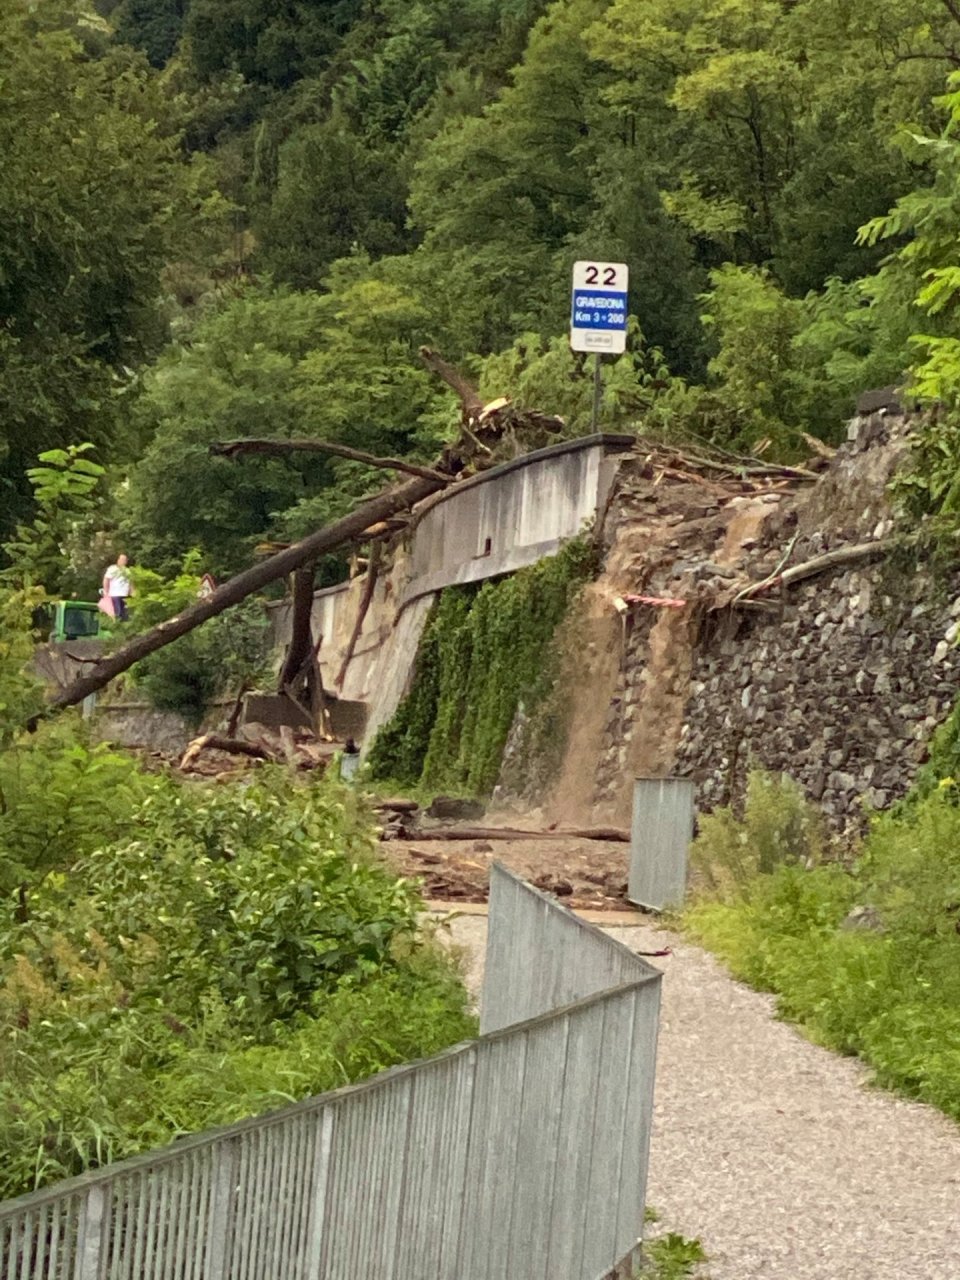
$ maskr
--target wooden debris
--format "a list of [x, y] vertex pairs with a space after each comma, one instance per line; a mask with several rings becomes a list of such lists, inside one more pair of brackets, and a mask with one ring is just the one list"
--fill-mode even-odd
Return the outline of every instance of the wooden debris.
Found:
[[836, 456], [837, 450], [818, 438], [804, 431], [801, 431], [801, 437], [807, 445], [819, 458], [831, 460]]
[[837, 567], [884, 556], [893, 544], [890, 538], [839, 548], [775, 574], [743, 589], [731, 602], [734, 607], [751, 600], [756, 595], [777, 585], [786, 586]]
[[410, 838], [428, 841], [482, 840], [550, 840], [577, 839], [629, 843], [631, 838], [629, 830], [610, 827], [554, 829], [538, 830], [468, 826], [453, 827], [420, 828], [414, 832], [398, 835], [392, 838], [406, 839]]
[[415, 813], [419, 810], [420, 806], [417, 801], [401, 798], [393, 798], [380, 801], [373, 806], [375, 810], [379, 812], [386, 811], [391, 811], [410, 814]]
[[234, 441], [215, 442], [209, 446], [209, 454], [233, 459], [244, 454], [281, 455], [297, 452], [319, 452], [358, 462], [376, 468], [392, 470], [437, 481], [446, 487], [454, 478], [433, 468], [419, 465], [404, 459], [377, 456], [336, 443], [314, 439], [273, 440], [267, 439], [239, 439]]
[[271, 761], [276, 758], [260, 745], [241, 739], [233, 738], [211, 732], [200, 736], [190, 742], [178, 765], [181, 771], [189, 771], [203, 750], [218, 750], [233, 754], [239, 754], [255, 759]]

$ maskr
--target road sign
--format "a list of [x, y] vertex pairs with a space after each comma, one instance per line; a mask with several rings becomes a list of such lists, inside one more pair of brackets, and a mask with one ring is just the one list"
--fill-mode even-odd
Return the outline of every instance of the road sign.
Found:
[[624, 352], [626, 343], [628, 280], [628, 266], [623, 263], [577, 261], [573, 268], [570, 344], [573, 350], [601, 354], [606, 353], [619, 354]]

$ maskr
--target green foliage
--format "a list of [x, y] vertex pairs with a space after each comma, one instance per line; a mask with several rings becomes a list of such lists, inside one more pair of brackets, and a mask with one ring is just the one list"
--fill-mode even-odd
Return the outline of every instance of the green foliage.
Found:
[[149, 375], [136, 411], [141, 431], [153, 441], [132, 474], [125, 526], [127, 543], [140, 559], [171, 575], [176, 572], [186, 548], [199, 547], [205, 568], [220, 576], [244, 567], [258, 541], [276, 534], [293, 537], [343, 513], [364, 492], [382, 485], [382, 476], [355, 467], [318, 454], [277, 459], [254, 456], [233, 461], [209, 457], [210, 443], [242, 437], [312, 437], [334, 440], [376, 453], [414, 452], [436, 448], [438, 415], [448, 399], [419, 363], [404, 333], [424, 315], [402, 289], [358, 277], [360, 264], [345, 264], [334, 276], [328, 295], [257, 288], [245, 289], [196, 326], [188, 345], [172, 348]]
[[[549, 339], [534, 333], [524, 333], [506, 350], [486, 358], [480, 366], [479, 390], [486, 402], [506, 394], [521, 408], [536, 409], [546, 405], [565, 421], [564, 437], [571, 438], [588, 433], [592, 428], [594, 369], [583, 355], [571, 351], [567, 337]], [[676, 388], [680, 380], [672, 379], [661, 351], [647, 347], [634, 318], [628, 324], [628, 352], [603, 363], [600, 426], [606, 430], [627, 429], [643, 416], [658, 416], [669, 390]]]
[[950, 76], [950, 92], [935, 101], [948, 119], [939, 137], [908, 130], [902, 137], [905, 152], [930, 166], [932, 181], [902, 197], [888, 214], [873, 220], [861, 229], [860, 239], [868, 245], [891, 240], [901, 244], [879, 273], [888, 297], [912, 329], [911, 391], [922, 401], [938, 407], [914, 435], [912, 465], [895, 478], [893, 492], [910, 518], [935, 517], [935, 525], [927, 534], [929, 541], [945, 537], [954, 545], [960, 525], [960, 349], [955, 334], [960, 296], [960, 258], [952, 231], [960, 206], [960, 145], [955, 136], [960, 117], [960, 76]]
[[391, 153], [371, 147], [336, 116], [325, 123], [303, 126], [279, 147], [275, 183], [268, 203], [255, 224], [260, 246], [258, 261], [265, 271], [300, 288], [317, 287], [336, 259], [361, 251], [377, 257], [406, 248], [404, 188]]
[[331, 784], [303, 788], [282, 774], [266, 772], [242, 792], [181, 786], [154, 778], [126, 833], [87, 851], [65, 874], [50, 874], [33, 896], [30, 918], [20, 923], [8, 903], [0, 914], [0, 1141], [8, 1155], [0, 1172], [0, 1196], [12, 1195], [190, 1132], [252, 1114], [445, 1047], [475, 1031], [462, 986], [449, 960], [418, 929], [419, 901], [408, 883], [394, 879], [375, 863], [372, 831], [351, 794]]
[[91, 440], [103, 451], [123, 449], [117, 428], [122, 392], [139, 360], [158, 346], [163, 333], [157, 303], [161, 268], [183, 223], [184, 166], [173, 141], [157, 126], [164, 113], [155, 86], [140, 61], [118, 50], [91, 57], [69, 31], [64, 5], [43, 6], [45, 22], [34, 16], [35, 6], [13, 4], [0, 12], [0, 71], [5, 107], [0, 124], [0, 163], [5, 177], [0, 191], [0, 403], [0, 532], [5, 533], [30, 505], [24, 473], [39, 452]]
[[[252, 685], [263, 675], [268, 662], [270, 643], [270, 625], [261, 600], [252, 598], [215, 617], [142, 660], [133, 670], [135, 681], [156, 708], [179, 713], [196, 726], [216, 698], [236, 691], [242, 684]], [[201, 578], [194, 572], [199, 556], [195, 553], [187, 558], [183, 572], [168, 582], [149, 570], [132, 569], [130, 575], [136, 590], [130, 627], [124, 626], [124, 642], [132, 631], [144, 632], [197, 601]]]
[[26, 903], [28, 891], [53, 869], [69, 866], [106, 840], [122, 838], [129, 832], [134, 810], [144, 794], [144, 782], [131, 758], [113, 752], [105, 745], [87, 743], [72, 721], [42, 724], [35, 734], [21, 734], [0, 752], [0, 894], [9, 894], [23, 885]]
[[113, 19], [117, 39], [143, 50], [154, 67], [163, 67], [173, 54], [182, 33], [189, 0], [122, 0], [114, 13]]
[[672, 1232], [644, 1244], [645, 1263], [635, 1280], [682, 1280], [695, 1274], [699, 1264], [707, 1260], [707, 1256], [698, 1240], [686, 1238], [677, 1233]]
[[731, 807], [723, 807], [701, 817], [699, 835], [692, 848], [692, 865], [712, 892], [724, 895], [740, 893], [760, 875], [768, 875], [781, 865], [815, 866], [821, 859], [824, 840], [821, 819], [807, 802], [801, 788], [787, 776], [775, 777], [755, 769], [749, 776], [743, 814], [739, 817]]
[[34, 646], [31, 630], [31, 613], [41, 597], [39, 592], [13, 592], [0, 585], [0, 752], [4, 751], [16, 738], [29, 719], [40, 711], [43, 705], [42, 688], [39, 681], [27, 673], [27, 666], [33, 656]]
[[521, 702], [528, 711], [542, 702], [552, 688], [555, 665], [551, 658], [550, 641], [576, 594], [593, 569], [593, 552], [587, 540], [574, 540], [556, 555], [502, 580], [486, 582], [480, 589], [450, 588], [441, 593], [421, 640], [411, 689], [392, 720], [378, 735], [369, 758], [370, 776], [405, 784], [486, 796], [496, 782], [507, 737]]
[[[860, 1055], [872, 1068], [879, 1083], [931, 1103], [960, 1120], [960, 972], [956, 966], [957, 923], [960, 910], [960, 810], [952, 800], [950, 785], [931, 792], [904, 815], [888, 814], [876, 819], [861, 855], [850, 872], [835, 864], [808, 868], [797, 862], [783, 863], [741, 882], [738, 897], [702, 899], [685, 914], [688, 928], [729, 963], [735, 975], [776, 994], [782, 1015], [801, 1023], [813, 1038], [841, 1052]], [[843, 924], [853, 906], [869, 908], [878, 927], [850, 929]]]
[[89, 525], [89, 519], [97, 505], [95, 493], [105, 469], [84, 454], [94, 449], [90, 443], [43, 451], [39, 456], [40, 465], [28, 469], [25, 474], [33, 489], [35, 513], [32, 523], [18, 525], [12, 538], [1, 547], [10, 567], [0, 571], [0, 580], [21, 589], [41, 585], [51, 594], [65, 593], [69, 580], [68, 548]]

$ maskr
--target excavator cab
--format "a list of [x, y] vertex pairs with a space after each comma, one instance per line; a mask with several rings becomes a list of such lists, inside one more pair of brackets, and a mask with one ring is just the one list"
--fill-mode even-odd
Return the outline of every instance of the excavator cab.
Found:
[[43, 642], [56, 643], [98, 637], [101, 633], [100, 621], [102, 616], [96, 603], [69, 600], [65, 601], [48, 601], [35, 610], [33, 616], [33, 625]]

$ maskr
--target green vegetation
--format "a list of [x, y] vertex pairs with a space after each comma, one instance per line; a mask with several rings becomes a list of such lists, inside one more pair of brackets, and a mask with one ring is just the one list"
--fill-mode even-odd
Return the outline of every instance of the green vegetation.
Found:
[[736, 976], [777, 995], [780, 1014], [801, 1024], [813, 1039], [841, 1052], [858, 1055], [871, 1066], [878, 1083], [937, 1106], [960, 1120], [960, 969], [957, 964], [960, 926], [960, 811], [952, 778], [917, 801], [904, 815], [888, 814], [878, 817], [851, 867], [823, 861], [817, 821], [805, 808], [793, 784], [754, 775], [742, 820], [724, 810], [705, 819], [693, 849], [695, 867], [711, 889], [684, 915], [687, 928], [727, 962]]
[[677, 1233], [671, 1233], [644, 1243], [645, 1263], [635, 1280], [683, 1280], [696, 1274], [700, 1264], [706, 1261], [707, 1257], [699, 1241], [686, 1238]]
[[377, 859], [373, 825], [355, 791], [328, 780], [306, 784], [284, 770], [266, 768], [235, 786], [207, 786], [141, 770], [134, 758], [87, 741], [83, 722], [69, 713], [25, 733], [20, 726], [42, 707], [41, 689], [23, 670], [32, 650], [28, 621], [34, 597], [0, 590], [0, 1151], [0, 1199], [206, 1127], [250, 1115], [437, 1051], [476, 1032], [456, 965], [420, 923], [422, 903], [411, 883], [389, 874]]
[[50, 738], [26, 751], [15, 745], [0, 757], [0, 780], [6, 807], [1, 835], [5, 883], [29, 876], [18, 894], [5, 893], [0, 904], [0, 1143], [6, 1154], [0, 1174], [0, 1198], [202, 1129], [343, 1084], [397, 1063], [429, 1054], [475, 1032], [463, 987], [449, 959], [417, 927], [419, 900], [408, 882], [398, 881], [376, 864], [371, 829], [352, 796], [332, 783], [306, 788], [270, 771], [241, 791], [190, 787], [139, 774], [128, 759]]
[[[440, 1037], [463, 1026], [462, 992], [412, 936], [401, 892], [359, 856], [363, 823], [336, 790], [286, 796], [269, 780], [237, 801], [142, 777], [126, 759], [88, 744], [69, 721], [24, 739], [17, 730], [43, 703], [23, 669], [32, 642], [23, 620], [46, 593], [94, 599], [104, 567], [122, 546], [141, 568], [138, 625], [189, 597], [202, 570], [222, 576], [248, 564], [259, 543], [291, 540], [348, 509], [383, 479], [352, 463], [323, 457], [210, 459], [210, 442], [245, 435], [308, 436], [428, 460], [457, 427], [458, 405], [418, 361], [421, 343], [438, 349], [493, 396], [564, 415], [568, 436], [588, 430], [592, 370], [565, 345], [570, 264], [583, 256], [629, 262], [632, 313], [627, 354], [607, 363], [601, 422], [790, 458], [806, 450], [804, 431], [834, 441], [856, 391], [904, 379], [931, 411], [895, 490], [920, 552], [954, 557], [960, 505], [959, 147], [958, 8], [941, 0], [657, 0], [290, 0], [12, 0], [0, 13], [0, 163], [0, 908], [5, 1026], [3, 1135], [17, 1187], [224, 1115], [271, 1096], [320, 1084], [433, 1043], [416, 1010], [438, 1000]], [[694, 911], [693, 924], [825, 1041], [870, 1059], [879, 1077], [957, 1113], [953, 969], [956, 834], [956, 717], [950, 718], [912, 802], [875, 826], [852, 873], [822, 863], [822, 838], [793, 794], [752, 787], [746, 822], [719, 814], [700, 837], [715, 901]], [[374, 751], [373, 770], [406, 783], [486, 794], [521, 703], [535, 734], [560, 740], [563, 716], [547, 694], [563, 660], [550, 641], [589, 565], [579, 542], [553, 561], [484, 588], [445, 592], [426, 633], [413, 689]], [[257, 669], [262, 624], [254, 606], [153, 656], [137, 675], [154, 700], [196, 717], [226, 681]], [[875, 935], [838, 928], [850, 904], [876, 906], [886, 930]], [[260, 892], [251, 867], [275, 895], [256, 928], [244, 913]], [[338, 918], [311, 916], [325, 867]], [[117, 885], [141, 865], [150, 903], [131, 885], [128, 921]], [[356, 997], [356, 1051], [332, 1028]], [[189, 1081], [225, 1082], [210, 1114]], [[202, 938], [190, 931], [212, 904], [228, 915]], [[317, 566], [324, 582], [345, 574], [342, 558]], [[386, 935], [372, 938], [366, 925], [385, 911]], [[389, 1038], [370, 1032], [380, 1009]], [[279, 886], [304, 884], [296, 903]]]
[[[270, 625], [262, 601], [251, 598], [144, 659], [133, 668], [133, 681], [156, 708], [178, 713], [196, 727], [217, 697], [232, 695], [243, 686], [253, 688], [266, 673], [270, 657]], [[130, 570], [136, 591], [132, 621], [122, 628], [121, 639], [126, 640], [132, 633], [146, 631], [195, 602], [202, 580], [196, 572], [199, 553], [188, 554], [182, 571], [169, 581], [148, 570]]]
[[586, 538], [569, 542], [559, 554], [504, 579], [488, 582], [479, 588], [449, 588], [441, 593], [420, 642], [412, 687], [390, 723], [381, 730], [369, 757], [371, 778], [480, 796], [488, 795], [496, 782], [507, 737], [521, 702], [528, 713], [544, 702], [553, 688], [558, 658], [551, 648], [551, 638], [579, 589], [594, 568], [594, 553]]

